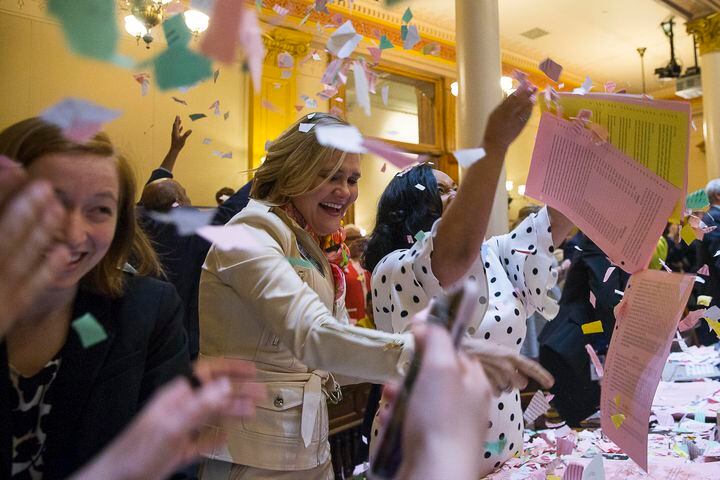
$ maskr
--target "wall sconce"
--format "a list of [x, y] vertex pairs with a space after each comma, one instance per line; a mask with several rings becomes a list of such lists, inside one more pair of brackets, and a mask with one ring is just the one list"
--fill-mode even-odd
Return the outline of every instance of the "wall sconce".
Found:
[[506, 179], [505, 186], [507, 192], [511, 192], [514, 188], [514, 182], [511, 180], [507, 180]]
[[525, 195], [526, 185], [524, 184], [520, 184], [522, 185], [519, 185], [517, 190], [519, 195], [523, 196]]
[[[125, 8], [132, 13], [124, 18], [124, 25], [126, 32], [137, 39], [138, 44], [141, 39], [145, 42], [146, 48], [150, 48], [150, 44], [154, 39], [151, 29], [163, 22], [168, 13], [165, 9], [174, 0], [125, 0]], [[204, 13], [197, 10], [188, 10], [183, 13], [185, 22], [189, 30], [196, 36], [206, 30], [209, 24], [209, 17]], [[183, 9], [181, 4], [176, 4], [172, 5]]]

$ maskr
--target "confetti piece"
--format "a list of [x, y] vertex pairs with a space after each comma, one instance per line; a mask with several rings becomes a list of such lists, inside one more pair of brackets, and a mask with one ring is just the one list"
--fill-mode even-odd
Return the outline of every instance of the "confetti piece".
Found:
[[294, 64], [294, 60], [293, 56], [286, 52], [282, 52], [278, 54], [277, 59], [278, 67], [288, 69], [293, 68]]
[[47, 4], [47, 11], [59, 20], [68, 46], [76, 54], [96, 59], [108, 61], [115, 57], [119, 35], [116, 19], [115, 0], [49, 0]]
[[603, 333], [603, 326], [601, 320], [586, 323], [581, 326], [584, 335], [599, 333]]
[[389, 93], [389, 85], [386, 85], [381, 88], [381, 96], [384, 107], [388, 105]]
[[620, 401], [621, 399], [620, 394], [616, 394], [613, 398], [614, 403], [619, 409], [620, 405]]
[[202, 143], [206, 145], [211, 143], [211, 138], [204, 138], [202, 142]]
[[179, 208], [173, 208], [168, 212], [157, 212], [153, 211], [148, 213], [152, 218], [160, 222], [164, 223], [175, 224], [179, 235], [184, 236], [192, 235], [201, 227], [209, 224], [215, 214], [215, 210], [199, 210], [192, 208], [187, 208], [181, 207]]
[[699, 189], [687, 195], [686, 200], [686, 206], [688, 209], [695, 210], [703, 209], [709, 205], [708, 199], [704, 189]]
[[79, 143], [83, 143], [89, 140], [103, 128], [104, 124], [117, 118], [122, 114], [118, 111], [108, 109], [85, 100], [74, 98], [67, 98], [50, 107], [41, 113], [41, 118], [47, 122], [55, 125], [61, 129], [64, 136], [68, 139]]
[[326, 45], [327, 49], [340, 59], [347, 58], [355, 49], [362, 39], [361, 35], [357, 34], [353, 27], [352, 22], [348, 20], [331, 35]]
[[221, 114], [219, 106], [219, 100], [217, 100], [210, 105], [209, 109], [214, 111], [214, 115], [218, 116], [222, 115]]
[[598, 377], [601, 378], [604, 376], [604, 371], [603, 366], [597, 354], [593, 348], [590, 344], [585, 344], [585, 348], [594, 367], [596, 371]]
[[297, 266], [310, 269], [315, 268], [315, 266], [312, 262], [308, 260], [303, 258], [291, 257], [285, 257], [292, 266]]
[[712, 306], [705, 311], [704, 317], [713, 320], [720, 320], [720, 308], [717, 306]]
[[170, 98], [176, 102], [187, 106], [188, 105], [186, 101], [177, 97], [173, 96]]
[[193, 122], [202, 118], [206, 118], [206, 115], [203, 113], [197, 113], [193, 114], [190, 114], [189, 117]]
[[217, 156], [221, 158], [230, 159], [232, 158], [232, 153], [231, 151], [229, 152], [213, 151], [213, 155]]
[[685, 332], [694, 328], [700, 319], [704, 317], [706, 313], [706, 309], [700, 309], [691, 311], [678, 323], [678, 328], [681, 332]]
[[626, 418], [624, 414], [620, 413], [617, 414], [613, 415], [612, 414], [611, 419], [615, 427], [618, 429], [621, 427]]
[[235, 0], [215, 0], [213, 10], [212, 19], [207, 30], [204, 34], [200, 46], [200, 51], [206, 56], [227, 64], [231, 64], [235, 59], [235, 54], [239, 39], [238, 34], [242, 18], [245, 13], [245, 8], [242, 3]]
[[318, 126], [314, 131], [318, 141], [321, 145], [336, 148], [351, 153], [365, 153], [366, 149], [362, 146], [363, 140], [362, 133], [355, 127], [350, 125], [346, 126], [342, 125], [330, 125], [326, 126]]
[[356, 61], [353, 63], [351, 68], [354, 74], [355, 86], [355, 94], [357, 103], [363, 110], [366, 116], [370, 116], [371, 114], [368, 79], [363, 65]]
[[570, 455], [575, 447], [575, 442], [572, 436], [567, 436], [565, 437], [560, 437], [556, 438], [556, 452], [558, 456]]
[[307, 98], [305, 101], [305, 106], [310, 109], [314, 109], [319, 107], [318, 106], [317, 100], [311, 98]]
[[386, 143], [379, 140], [368, 138], [364, 138], [361, 145], [369, 152], [381, 157], [392, 164], [397, 168], [402, 170], [417, 162], [417, 156], [407, 154]]
[[704, 279], [703, 278], [699, 276], [695, 276], [695, 282], [699, 283], [704, 284], [706, 283]]
[[426, 55], [439, 56], [440, 52], [440, 46], [438, 43], [432, 42], [434, 43], [427, 44], [424, 46], [422, 51], [424, 55]]
[[213, 76], [213, 83], [216, 83], [220, 73], [220, 70], [218, 69], [214, 71]]
[[591, 291], [590, 290], [589, 297], [589, 301], [593, 308], [597, 307], [596, 306], [596, 298], [593, 292]]
[[702, 306], [709, 307], [712, 300], [712, 296], [703, 295], [699, 295], [697, 298], [697, 302], [696, 300], [697, 305]]
[[427, 188], [419, 183], [414, 186], [417, 190], [423, 191]]
[[612, 266], [606, 270], [603, 280], [603, 283], [606, 283], [609, 279], [616, 267]]
[[402, 19], [403, 23], [407, 24], [408, 23], [412, 20], [413, 16], [412, 12], [410, 7], [408, 7], [404, 13], [402, 17]]
[[394, 46], [390, 40], [384, 35], [381, 36], [379, 48], [382, 50], [394, 48]]
[[261, 249], [261, 247], [249, 231], [245, 225], [241, 224], [237, 225], [228, 225], [218, 226], [208, 225], [200, 228], [196, 233], [210, 242], [213, 243], [213, 247], [223, 251], [241, 250], [252, 251]]
[[574, 249], [580, 252], [584, 251], [582, 249], [582, 247], [581, 249], [578, 245], [574, 245]]
[[297, 112], [299, 112], [305, 107], [302, 105], [294, 105], [294, 109], [295, 108]]
[[225, 121], [226, 120], [229, 118], [230, 114], [230, 112], [228, 111], [226, 112], [225, 112], [223, 116]]
[[616, 83], [611, 81], [609, 81], [604, 84], [604, 89], [606, 93], [612, 94], [614, 91], [616, 87]]
[[375, 64], [379, 63], [381, 59], [382, 51], [380, 48], [374, 47], [368, 47], [367, 49], [370, 54], [372, 59]]
[[701, 275], [709, 276], [710, 274], [709, 268], [707, 264], [703, 264], [698, 270], [697, 273]]
[[539, 69], [549, 78], [555, 82], [558, 82], [563, 69], [561, 65], [557, 63], [550, 58], [547, 58], [539, 64]]
[[387, 165], [388, 164], [384, 162], [380, 169], [381, 172], [384, 173], [385, 173]]
[[549, 401], [542, 391], [537, 390], [534, 394], [523, 415], [523, 417], [526, 423], [531, 423], [544, 414], [550, 409]]
[[211, 59], [191, 51], [188, 47], [192, 34], [185, 24], [182, 15], [175, 15], [162, 23], [164, 33], [168, 43], [168, 48], [151, 61], [154, 67], [157, 86], [162, 90], [191, 86], [203, 80], [212, 76]]
[[414, 236], [415, 241], [421, 241], [426, 237], [426, 233], [423, 231], [421, 230], [417, 232], [416, 233]]
[[624, 296], [624, 292], [616, 289], [614, 291], [615, 294], [622, 296]]
[[306, 133], [310, 131], [315, 125], [314, 123], [300, 123], [299, 126], [299, 131], [303, 133]]
[[84, 349], [87, 349], [107, 339], [108, 335], [103, 327], [91, 313], [87, 313], [72, 322], [72, 327], [77, 334]]
[[688, 245], [697, 239], [695, 232], [691, 226], [687, 222], [682, 228], [680, 234], [682, 240]]
[[485, 157], [487, 152], [482, 148], [473, 148], [469, 149], [456, 150], [452, 153], [460, 166], [464, 168], [468, 168], [478, 161]]
[[496, 455], [500, 455], [503, 451], [507, 442], [507, 439], [502, 439], [495, 442], [485, 442], [485, 450], [490, 452]]
[[417, 26], [411, 24], [408, 28], [408, 32], [406, 36], [403, 41], [403, 49], [408, 50], [412, 49], [420, 42], [420, 38]]
[[706, 322], [707, 322], [710, 329], [711, 330], [715, 333], [718, 338], [720, 338], [720, 322], [707, 318], [705, 318]]
[[149, 83], [150, 75], [146, 73], [142, 73], [134, 75], [133, 74], [133, 78], [140, 84], [141, 88], [141, 96], [146, 96], [148, 92], [149, 88]]
[[588, 75], [585, 80], [581, 86], [572, 90], [574, 94], [584, 95], [588, 93], [592, 90], [592, 81], [591, 79]]
[[289, 10], [277, 4], [275, 4], [272, 8], [274, 12], [278, 14], [279, 16], [284, 17], [289, 13]]

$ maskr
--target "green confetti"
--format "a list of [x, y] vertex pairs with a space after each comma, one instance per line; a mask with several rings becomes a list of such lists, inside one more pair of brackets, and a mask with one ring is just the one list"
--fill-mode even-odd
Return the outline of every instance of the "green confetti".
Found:
[[408, 33], [408, 26], [406, 25], [402, 25], [401, 28], [401, 38], [404, 42], [406, 38]]
[[206, 118], [206, 115], [202, 113], [196, 113], [194, 114], [190, 114], [189, 117], [192, 121], [195, 121], [202, 118]]
[[698, 190], [687, 195], [686, 200], [686, 204], [687, 208], [694, 210], [704, 208], [708, 206], [709, 202], [706, 194], [703, 188]]
[[162, 90], [167, 90], [173, 88], [190, 86], [212, 76], [211, 62], [208, 58], [191, 51], [186, 47], [183, 46], [169, 49], [162, 53], [154, 60], [155, 74], [157, 85]]
[[496, 455], [500, 455], [503, 451], [507, 441], [506, 439], [502, 439], [496, 442], [485, 442], [485, 450], [490, 452]]
[[402, 20], [405, 24], [409, 23], [412, 20], [413, 16], [412, 12], [410, 7], [408, 7], [403, 15]]
[[383, 35], [380, 40], [380, 47], [379, 47], [381, 50], [394, 48], [394, 46], [391, 42], [387, 37], [386, 35]]
[[54, 16], [61, 22], [66, 41], [71, 50], [76, 54], [101, 60], [112, 60], [115, 56], [119, 35], [116, 21], [115, 0], [49, 0], [47, 6], [49, 13]]
[[83, 348], [87, 349], [107, 339], [107, 334], [105, 330], [102, 326], [92, 314], [87, 313], [72, 322], [72, 328], [75, 330], [79, 337]]
[[310, 261], [303, 258], [291, 257], [286, 257], [289, 262], [292, 266], [298, 266], [306, 268], [315, 268], [315, 265]]
[[414, 235], [415, 240], [417, 241], [421, 241], [425, 238], [426, 234], [423, 230], [419, 231]]
[[187, 26], [182, 15], [174, 15], [168, 19], [162, 24], [165, 37], [167, 42], [168, 48], [172, 48], [180, 46], [187, 46], [192, 38], [192, 33]]

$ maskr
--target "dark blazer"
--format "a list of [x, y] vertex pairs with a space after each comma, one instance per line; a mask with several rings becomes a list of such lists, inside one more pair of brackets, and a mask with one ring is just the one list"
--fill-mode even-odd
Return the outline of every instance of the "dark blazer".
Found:
[[[193, 360], [197, 357], [199, 349], [199, 319], [198, 302], [199, 284], [202, 267], [210, 247], [211, 243], [196, 235], [182, 236], [178, 234], [174, 225], [157, 221], [149, 215], [143, 207], [139, 205], [137, 218], [141, 227], [151, 240], [164, 268], [168, 280], [175, 286], [184, 306], [184, 324], [188, 334], [190, 355]], [[249, 192], [253, 182], [249, 182], [239, 190], [219, 207], [211, 222], [214, 225], [223, 225], [244, 208], [249, 202]], [[172, 174], [165, 169], [156, 169], [151, 175], [149, 182], [161, 178], [172, 178]]]
[[[61, 350], [62, 363], [48, 394], [52, 409], [46, 419], [45, 430], [47, 436], [43, 458], [45, 466], [44, 480], [65, 478], [89, 461], [106, 446], [126, 427], [158, 387], [180, 374], [188, 374], [190, 370], [186, 336], [182, 324], [182, 305], [172, 285], [155, 279], [128, 275], [125, 293], [121, 298], [114, 299], [80, 290], [73, 306], [73, 319], [89, 312], [98, 320], [108, 334], [108, 339], [84, 350], [77, 334], [71, 327], [66, 343]], [[6, 346], [4, 342], [0, 346], [0, 478], [9, 478], [12, 459], [11, 416], [9, 398], [13, 391], [9, 376]]]

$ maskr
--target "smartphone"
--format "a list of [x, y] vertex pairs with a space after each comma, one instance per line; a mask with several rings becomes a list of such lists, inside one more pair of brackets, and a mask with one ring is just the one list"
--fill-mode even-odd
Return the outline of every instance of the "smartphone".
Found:
[[[409, 398], [422, 362], [421, 353], [415, 352], [406, 376], [393, 406], [389, 422], [380, 438], [380, 443], [370, 469], [370, 479], [389, 480], [395, 477], [402, 462], [402, 431]], [[429, 311], [427, 321], [441, 326], [447, 329], [451, 336], [454, 346], [458, 348], [477, 306], [480, 290], [476, 281], [466, 280], [461, 287], [435, 300]]]

